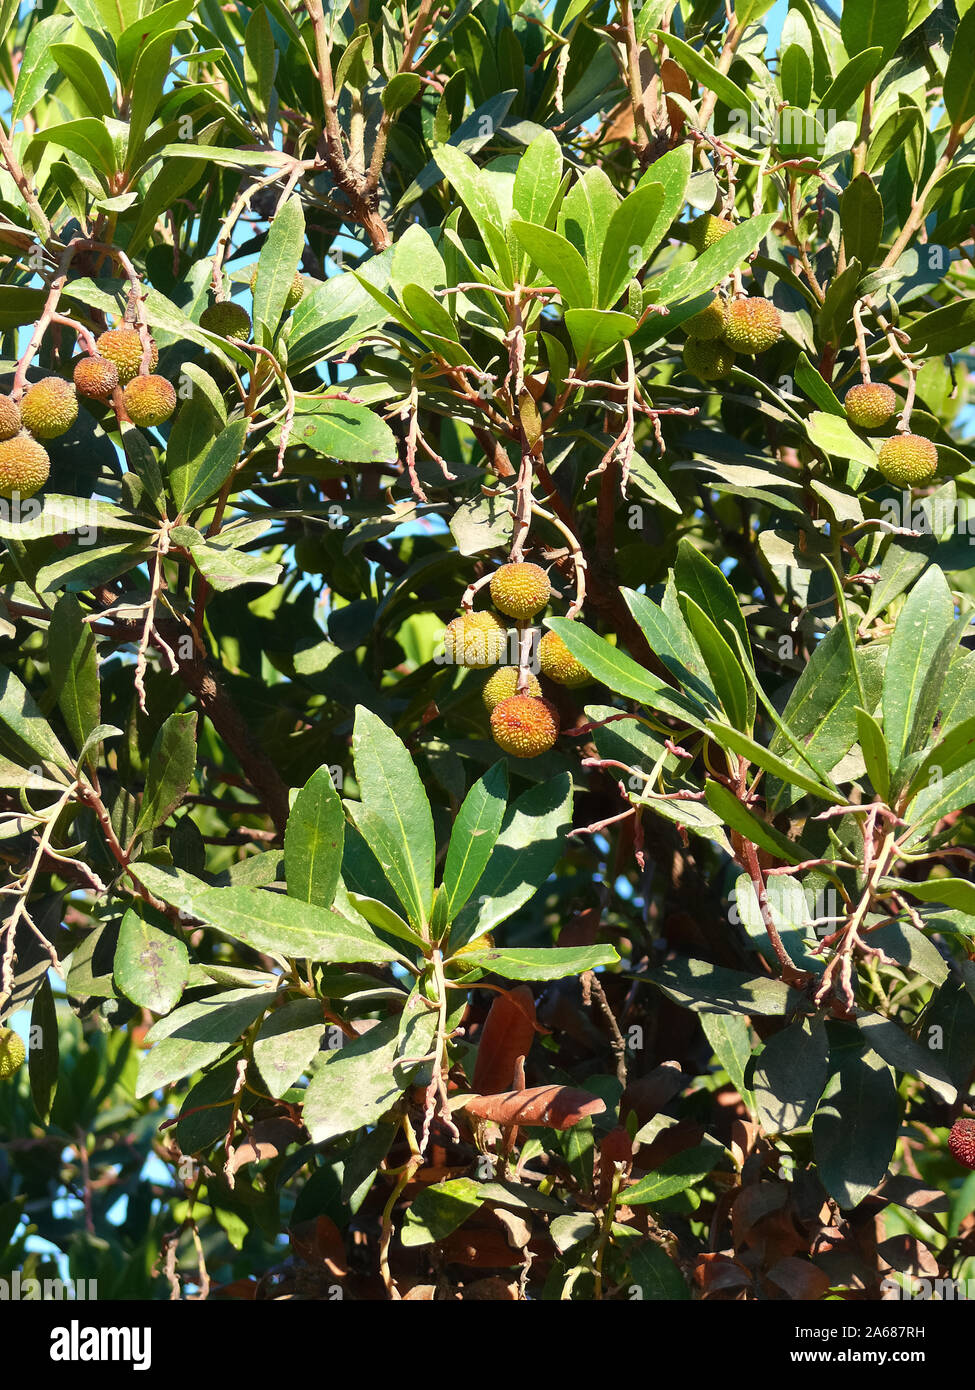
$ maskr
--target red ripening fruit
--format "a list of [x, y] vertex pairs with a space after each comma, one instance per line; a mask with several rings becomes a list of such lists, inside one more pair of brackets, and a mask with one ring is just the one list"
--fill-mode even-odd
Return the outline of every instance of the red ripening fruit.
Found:
[[967, 1117], [960, 1117], [953, 1124], [948, 1140], [948, 1148], [954, 1158], [961, 1164], [970, 1169], [975, 1170], [975, 1119]]
[[532, 758], [554, 747], [559, 730], [556, 714], [549, 702], [531, 696], [515, 695], [499, 702], [491, 714], [491, 731], [495, 741], [503, 751], [520, 758]]
[[517, 1058], [528, 1055], [534, 1036], [535, 1008], [532, 990], [526, 985], [520, 985], [506, 993], [495, 997], [479, 1036], [477, 1056], [471, 1086], [472, 1090], [482, 1095], [500, 1092], [512, 1086]]

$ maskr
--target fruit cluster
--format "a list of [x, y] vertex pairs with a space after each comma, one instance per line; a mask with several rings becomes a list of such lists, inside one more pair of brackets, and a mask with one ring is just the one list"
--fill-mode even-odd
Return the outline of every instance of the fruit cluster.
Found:
[[[483, 702], [490, 716], [492, 737], [501, 749], [517, 757], [530, 758], [552, 749], [560, 731], [556, 709], [544, 698], [537, 676], [526, 670], [519, 693], [519, 667], [502, 664], [508, 649], [508, 627], [494, 612], [464, 612], [448, 624], [444, 634], [444, 653], [446, 661], [472, 668], [498, 667], [483, 688]], [[496, 611], [520, 624], [528, 623], [544, 610], [551, 596], [551, 586], [543, 568], [527, 561], [504, 564], [490, 578], [490, 595]], [[582, 685], [591, 679], [590, 673], [569, 651], [563, 640], [554, 632], [546, 632], [539, 642], [538, 655], [541, 673], [555, 683], [571, 687]]]
[[683, 351], [684, 365], [704, 382], [728, 377], [737, 354], [756, 355], [772, 347], [781, 337], [781, 323], [778, 311], [769, 300], [759, 297], [736, 297], [726, 302], [716, 295], [710, 304], [683, 323], [684, 331], [689, 335]]
[[[934, 477], [938, 470], [938, 449], [932, 441], [922, 436], [900, 431], [883, 442], [878, 453], [878, 467], [886, 480], [897, 487], [908, 488], [927, 481]], [[892, 388], [883, 383], [864, 382], [851, 388], [844, 397], [844, 408], [848, 421], [858, 428], [873, 430], [882, 428], [890, 422], [897, 410], [897, 398]]]
[[[142, 372], [143, 342], [138, 329], [125, 326], [103, 332], [96, 341], [97, 353], [79, 358], [74, 365], [72, 382], [58, 376], [47, 376], [29, 387], [18, 402], [10, 396], [0, 396], [0, 496], [30, 498], [47, 482], [50, 472], [50, 457], [42, 442], [57, 438], [70, 430], [78, 418], [78, 397], [106, 402], [120, 386], [126, 413], [136, 426], [144, 428], [162, 424], [173, 414], [177, 399], [173, 385], [162, 376]], [[151, 343], [150, 366], [153, 370], [158, 362], [158, 348]]]

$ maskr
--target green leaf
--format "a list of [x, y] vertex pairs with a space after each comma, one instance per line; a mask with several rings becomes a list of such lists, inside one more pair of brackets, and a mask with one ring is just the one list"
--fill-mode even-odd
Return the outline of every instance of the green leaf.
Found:
[[883, 61], [883, 51], [881, 47], [871, 47], [860, 52], [840, 70], [820, 100], [818, 108], [820, 116], [827, 117], [831, 123], [842, 120], [863, 94], [867, 86], [879, 71]]
[[846, 0], [841, 7], [840, 27], [843, 44], [850, 58], [878, 44], [882, 49], [885, 62], [891, 57], [907, 31], [909, 0]]
[[713, 1170], [725, 1151], [722, 1145], [708, 1138], [704, 1143], [684, 1151], [665, 1161], [651, 1173], [625, 1189], [624, 1200], [627, 1206], [654, 1205], [691, 1187], [699, 1185]]
[[870, 445], [856, 434], [845, 419], [830, 413], [815, 412], [807, 419], [807, 432], [812, 443], [827, 455], [852, 460], [868, 468], [877, 468], [877, 457]]
[[883, 801], [887, 801], [890, 791], [890, 770], [883, 730], [876, 719], [858, 706], [856, 710], [858, 737], [867, 772], [874, 789]]
[[691, 262], [678, 265], [664, 272], [660, 278], [651, 283], [656, 303], [664, 305], [693, 298], [713, 288], [733, 270], [744, 262], [757, 248], [770, 231], [775, 221], [775, 214], [761, 214], [738, 224], [722, 238]]
[[861, 1014], [857, 1016], [856, 1022], [868, 1048], [872, 1048], [884, 1061], [898, 1070], [919, 1078], [943, 1101], [953, 1105], [957, 1098], [957, 1088], [939, 1063], [937, 1054], [919, 1044], [893, 1020], [877, 1014]]
[[109, 178], [119, 172], [115, 146], [107, 128], [103, 122], [92, 117], [87, 117], [39, 130], [33, 139], [38, 143], [52, 143], [57, 148], [77, 154], [88, 163], [95, 172]]
[[167, 1015], [180, 998], [188, 976], [189, 960], [187, 949], [182, 940], [154, 925], [133, 909], [128, 909], [123, 916], [114, 959], [114, 978], [121, 992], [134, 1003], [155, 1013]]
[[844, 416], [844, 408], [830, 387], [813, 367], [804, 353], [800, 352], [798, 356], [795, 371], [795, 380], [798, 387], [823, 411], [838, 416]]
[[951, 908], [956, 908], [975, 916], [975, 884], [966, 879], [946, 878], [935, 878], [921, 883], [911, 882], [907, 890], [914, 896], [925, 902], [931, 901], [942, 903]]
[[400, 1238], [403, 1246], [409, 1248], [422, 1246], [441, 1240], [458, 1228], [484, 1203], [481, 1185], [469, 1178], [457, 1178], [421, 1189], [407, 1210]]
[[324, 456], [343, 462], [360, 462], [389, 463], [395, 461], [397, 454], [395, 438], [388, 424], [365, 406], [351, 402], [331, 400], [326, 396], [316, 400], [313, 413], [300, 413], [296, 418], [290, 435], [294, 443], [303, 445]]
[[750, 691], [740, 664], [728, 643], [719, 633], [713, 622], [694, 600], [686, 595], [681, 595], [683, 612], [707, 665], [711, 679], [723, 709], [732, 725], [751, 730], [754, 720], [754, 702], [749, 700]]
[[240, 886], [208, 889], [193, 895], [192, 910], [220, 932], [257, 950], [289, 958], [330, 963], [368, 963], [381, 964], [401, 959], [398, 953], [368, 930], [331, 910], [315, 906], [265, 889]]
[[164, 722], [154, 740], [147, 765], [145, 790], [134, 833], [139, 834], [162, 824], [183, 800], [195, 773], [197, 760], [196, 747], [197, 713], [174, 713]]
[[696, 1012], [742, 1014], [773, 1017], [783, 1015], [802, 1006], [804, 997], [781, 981], [764, 976], [754, 977], [709, 962], [687, 958], [677, 958], [664, 965], [654, 967], [631, 977], [651, 984], [675, 1002]]
[[30, 693], [13, 672], [0, 666], [0, 752], [25, 765], [34, 761], [32, 754], [56, 768], [66, 770], [73, 767], [73, 761], [49, 727]]
[[405, 899], [401, 898], [411, 924], [418, 929], [429, 920], [434, 882], [435, 839], [432, 813], [420, 777], [408, 752], [397, 736], [374, 713], [359, 705], [356, 710], [352, 744], [353, 756], [362, 804], [368, 815], [376, 818], [387, 828], [390, 844], [396, 848], [406, 870]]
[[839, 1087], [819, 1108], [813, 1122], [813, 1146], [820, 1177], [827, 1191], [844, 1210], [856, 1207], [880, 1182], [886, 1173], [897, 1139], [900, 1120], [897, 1094], [890, 1068], [874, 1053], [869, 1051], [846, 1059], [838, 1069]]
[[952, 39], [943, 86], [943, 96], [946, 110], [953, 126], [961, 126], [975, 115], [975, 65], [972, 61], [972, 54], [975, 49], [975, 12], [970, 9], [964, 15]]
[[663, 41], [671, 55], [690, 76], [697, 80], [702, 89], [714, 92], [722, 102], [733, 110], [749, 111], [750, 107], [749, 97], [735, 82], [696, 50], [675, 35], [659, 28], [650, 31], [653, 36]]
[[72, 739], [79, 750], [84, 746], [89, 734], [100, 724], [100, 691], [95, 639], [91, 626], [83, 621], [83, 610], [74, 595], [65, 594], [58, 600], [53, 612], [48, 632], [48, 646], [52, 692], [56, 697]]
[[601, 168], [593, 167], [575, 182], [564, 199], [558, 217], [558, 231], [570, 241], [587, 265], [598, 266], [608, 227], [619, 200], [610, 180]]
[[333, 785], [329, 767], [323, 766], [314, 773], [295, 798], [285, 831], [284, 844], [286, 875], [289, 896], [319, 907], [331, 907], [341, 874], [345, 821], [341, 800]]
[[890, 644], [885, 670], [882, 698], [884, 732], [891, 766], [895, 774], [908, 747], [908, 741], [928, 671], [942, 640], [952, 627], [954, 604], [942, 570], [932, 564], [909, 594], [899, 616]]
[[395, 115], [408, 106], [419, 93], [422, 86], [421, 79], [415, 72], [396, 73], [382, 90], [381, 97], [384, 110], [390, 115]]
[[256, 340], [262, 347], [271, 348], [274, 343], [286, 300], [298, 268], [305, 244], [305, 218], [300, 200], [292, 197], [276, 212], [260, 255], [254, 293], [254, 315]]
[[151, 39], [140, 52], [133, 77], [125, 167], [129, 170], [138, 169], [145, 134], [157, 114], [170, 71], [174, 33], [164, 32]]
[[574, 308], [567, 310], [564, 316], [567, 330], [581, 368], [617, 346], [632, 335], [638, 327], [638, 321], [628, 314], [607, 310]]
[[221, 489], [238, 462], [248, 431], [248, 420], [235, 420], [219, 433], [200, 460], [189, 459], [183, 467], [176, 468], [169, 473], [172, 493], [180, 513], [188, 516]]
[[31, 27], [20, 62], [8, 123], [11, 128], [36, 106], [50, 78], [57, 70], [57, 61], [52, 49], [71, 29], [74, 21], [71, 16], [53, 15], [41, 19]]
[[756, 1062], [753, 1077], [754, 1099], [759, 1122], [766, 1133], [781, 1134], [804, 1128], [810, 1123], [825, 1088], [829, 1074], [829, 1048], [826, 1030], [820, 1020], [803, 1018], [794, 1022], [768, 1039]]
[[321, 1043], [327, 1031], [321, 1000], [305, 998], [290, 1000], [264, 1020], [253, 1046], [253, 1058], [263, 1079], [273, 1096], [280, 1097], [301, 1078], [319, 1052]]
[[715, 1057], [728, 1074], [729, 1078], [747, 1105], [751, 1108], [751, 1093], [746, 1081], [745, 1075], [752, 1051], [752, 1040], [748, 1022], [741, 1015], [730, 1013], [711, 1013], [702, 1010], [699, 1014], [701, 1024]]
[[[729, 642], [728, 626], [738, 632], [744, 651], [749, 652], [750, 647], [746, 624], [734, 591], [723, 573], [688, 538], [684, 537], [679, 541], [674, 569], [674, 577], [679, 599], [686, 596], [693, 600], [708, 617], [719, 635]], [[680, 604], [686, 618], [685, 606]]]
[[619, 694], [642, 702], [652, 708], [674, 716], [696, 727], [701, 727], [701, 708], [645, 669], [625, 653], [574, 620], [556, 618], [546, 620], [547, 625], [561, 637], [572, 654], [582, 662], [594, 677]]
[[383, 1020], [355, 1041], [319, 1056], [315, 1063], [303, 1102], [302, 1117], [313, 1143], [319, 1144], [367, 1125], [375, 1125], [386, 1111], [395, 1104], [416, 1068], [402, 1067], [397, 1073], [398, 1018], [394, 1016]]
[[554, 133], [546, 129], [528, 145], [519, 161], [515, 176], [513, 191], [513, 208], [523, 221], [547, 227], [562, 179], [563, 157], [560, 144]]
[[273, 89], [276, 58], [276, 47], [266, 6], [258, 4], [252, 11], [245, 27], [244, 38], [243, 65], [245, 94], [252, 112], [261, 118], [262, 122], [266, 121]]
[[509, 808], [490, 860], [478, 884], [478, 899], [469, 901], [457, 916], [450, 938], [449, 949], [452, 954], [468, 942], [490, 931], [531, 898], [553, 871], [563, 852], [565, 836], [571, 824], [572, 792], [568, 773], [526, 791]]
[[752, 763], [762, 768], [780, 781], [799, 788], [813, 796], [837, 804], [845, 804], [847, 799], [832, 786], [819, 780], [804, 767], [788, 761], [745, 734], [738, 727], [729, 727], [712, 720], [708, 722], [708, 728], [722, 747], [727, 748], [745, 757]]
[[185, 544], [197, 568], [213, 589], [222, 592], [250, 583], [275, 584], [281, 572], [281, 565], [261, 553], [250, 553], [236, 548], [230, 544], [206, 541], [191, 528], [175, 528], [171, 534], [174, 540], [185, 538]]
[[49, 977], [45, 974], [32, 1002], [29, 1034], [28, 1063], [30, 1092], [41, 1123], [47, 1125], [58, 1083], [60, 1066], [59, 1032], [55, 999]]
[[[861, 172], [848, 186], [839, 198], [841, 226], [848, 257], [855, 260], [864, 268], [869, 268], [874, 262], [882, 236], [884, 220], [884, 210], [882, 198], [869, 174]], [[839, 328], [844, 326], [841, 320]]]
[[926, 754], [918, 769], [911, 777], [910, 792], [915, 795], [935, 780], [947, 776], [975, 760], [975, 715], [952, 727]]
[[245, 988], [219, 993], [183, 1006], [156, 1023], [145, 1036], [150, 1048], [140, 1060], [135, 1092], [136, 1099], [141, 1099], [159, 1088], [167, 1087], [216, 1061], [275, 1001], [277, 992]]
[[803, 853], [800, 845], [789, 840], [772, 826], [761, 820], [723, 784], [708, 780], [705, 784], [705, 798], [711, 809], [721, 816], [729, 827], [753, 842], [757, 846], [788, 863], [798, 863], [809, 856]]
[[98, 59], [88, 50], [78, 45], [66, 43], [52, 43], [48, 48], [57, 70], [64, 73], [81, 99], [84, 106], [91, 115], [105, 116], [114, 114], [114, 104]]
[[[940, 356], [969, 348], [975, 334], [975, 297], [956, 299], [947, 306], [932, 311], [915, 320], [908, 330], [910, 341], [907, 351], [918, 358]], [[972, 67], [975, 77], [975, 63]]]
[[510, 280], [512, 268], [502, 233], [504, 221], [489, 181], [483, 176], [471, 158], [453, 145], [434, 146], [434, 157], [444, 176], [457, 192], [467, 211], [473, 219], [483, 242], [491, 255], [496, 270], [505, 280]]
[[678, 1267], [659, 1245], [649, 1241], [629, 1256], [629, 1270], [626, 1283], [640, 1288], [642, 1301], [685, 1301], [691, 1299], [690, 1291]]
[[642, 270], [648, 253], [645, 245], [648, 235], [664, 202], [664, 189], [660, 183], [642, 183], [615, 208], [609, 224], [599, 260], [597, 307], [608, 309], [614, 305], [631, 279]]
[[502, 826], [507, 805], [508, 777], [506, 764], [500, 760], [471, 788], [460, 809], [453, 827], [444, 866], [441, 894], [444, 904], [441, 910], [443, 924], [449, 924], [467, 901], [480, 879], [489, 861]]
[[617, 964], [620, 957], [610, 945], [586, 947], [512, 948], [505, 947], [468, 951], [460, 958], [467, 965], [513, 980], [535, 981], [564, 978], [570, 975], [580, 975], [596, 967]]
[[540, 269], [547, 280], [557, 287], [566, 308], [587, 308], [593, 304], [593, 289], [585, 262], [569, 241], [558, 233], [536, 224], [514, 219], [511, 224], [512, 230], [535, 265]]

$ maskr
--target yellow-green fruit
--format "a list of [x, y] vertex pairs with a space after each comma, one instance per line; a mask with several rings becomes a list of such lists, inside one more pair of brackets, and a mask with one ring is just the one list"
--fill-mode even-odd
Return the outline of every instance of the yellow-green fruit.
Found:
[[13, 1076], [24, 1062], [26, 1053], [22, 1039], [12, 1029], [2, 1028], [0, 1032], [0, 1080], [6, 1080]]
[[571, 687], [581, 686], [593, 680], [591, 674], [587, 669], [569, 650], [565, 643], [559, 635], [551, 631], [544, 634], [539, 644], [538, 654], [542, 674], [559, 684]]
[[893, 390], [884, 383], [865, 383], [853, 387], [848, 391], [844, 399], [844, 406], [847, 418], [855, 426], [867, 429], [877, 429], [887, 424], [894, 414], [897, 406], [897, 398]]
[[735, 352], [753, 355], [765, 351], [776, 343], [781, 335], [781, 323], [778, 311], [769, 300], [757, 297], [734, 299], [726, 306], [725, 317], [724, 340]]
[[0, 441], [12, 438], [19, 433], [22, 426], [19, 405], [7, 395], [0, 395]]
[[95, 399], [107, 399], [119, 384], [119, 373], [117, 365], [107, 357], [89, 356], [80, 359], [75, 365], [73, 375], [75, 387], [83, 397]]
[[[142, 340], [138, 331], [134, 328], [111, 329], [101, 334], [96, 341], [96, 346], [100, 355], [110, 360], [116, 365], [120, 385], [125, 385], [139, 373], [141, 369], [143, 350]], [[148, 369], [153, 371], [158, 363], [158, 347], [152, 340], [150, 359]]]
[[200, 318], [200, 326], [207, 330], [225, 338], [246, 341], [251, 334], [251, 320], [249, 315], [241, 304], [229, 300], [215, 303], [204, 310]]
[[717, 380], [728, 376], [734, 364], [735, 352], [724, 342], [719, 340], [707, 341], [690, 337], [684, 345], [683, 358], [686, 367], [703, 381]]
[[507, 642], [507, 629], [494, 614], [487, 612], [463, 614], [449, 623], [444, 631], [444, 656], [448, 663], [479, 668], [497, 665], [503, 659]]
[[25, 433], [0, 443], [0, 497], [9, 498], [16, 492], [23, 498], [28, 498], [38, 491], [48, 479], [50, 471], [50, 458], [44, 447], [29, 435]]
[[547, 605], [551, 594], [551, 587], [546, 573], [539, 566], [529, 562], [517, 562], [503, 565], [493, 575], [490, 582], [491, 599], [497, 609], [506, 615], [522, 621], [530, 619]]
[[77, 395], [73, 384], [58, 377], [47, 377], [29, 388], [20, 402], [21, 421], [24, 427], [38, 439], [51, 439], [66, 433], [77, 420], [78, 412]]
[[[296, 306], [304, 296], [307, 284], [305, 277], [299, 271], [294, 277], [284, 303], [284, 311], [288, 312]], [[250, 287], [253, 293], [256, 286], [258, 267], [255, 263], [250, 279]]]
[[177, 399], [175, 390], [169, 381], [157, 374], [135, 377], [125, 388], [123, 397], [126, 409], [133, 423], [140, 428], [157, 426], [169, 419], [175, 408]]
[[705, 251], [732, 231], [733, 223], [724, 218], [707, 213], [696, 218], [689, 223], [686, 230], [687, 240], [698, 253]]
[[[506, 666], [498, 669], [486, 682], [482, 694], [484, 705], [490, 714], [502, 700], [513, 697], [517, 692], [518, 667]], [[529, 672], [526, 693], [537, 698], [542, 694], [541, 687], [536, 677]]]
[[936, 445], [926, 438], [913, 434], [901, 434], [888, 438], [880, 448], [878, 463], [881, 472], [887, 481], [898, 487], [908, 487], [927, 481], [936, 474], [938, 465], [938, 453]]
[[702, 341], [716, 340], [723, 335], [725, 323], [725, 306], [722, 300], [716, 296], [709, 305], [685, 321], [681, 326], [685, 333], [692, 337]]
[[491, 715], [491, 731], [496, 744], [504, 751], [516, 757], [529, 758], [540, 755], [553, 747], [559, 732], [555, 712], [549, 703], [541, 699], [525, 695], [516, 695], [498, 702]]

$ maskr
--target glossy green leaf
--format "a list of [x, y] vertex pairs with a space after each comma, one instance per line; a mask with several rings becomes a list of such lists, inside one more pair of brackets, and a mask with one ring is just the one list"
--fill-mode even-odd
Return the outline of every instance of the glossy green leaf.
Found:
[[331, 906], [341, 874], [345, 821], [341, 800], [333, 784], [329, 767], [321, 767], [312, 775], [298, 794], [292, 806], [284, 838], [285, 863], [289, 896], [322, 908]]

